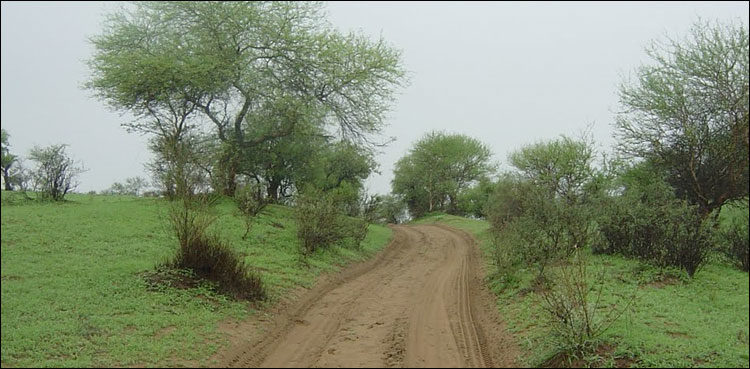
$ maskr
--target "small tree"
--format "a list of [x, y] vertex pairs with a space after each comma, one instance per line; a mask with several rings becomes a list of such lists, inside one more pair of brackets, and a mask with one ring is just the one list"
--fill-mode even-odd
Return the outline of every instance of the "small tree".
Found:
[[492, 155], [488, 147], [478, 140], [464, 135], [430, 132], [414, 145], [410, 152], [396, 163], [392, 183], [392, 192], [403, 197], [412, 216], [419, 217], [425, 213], [440, 210], [455, 214], [459, 212], [459, 196], [472, 185], [493, 172], [495, 167], [490, 160]]
[[563, 256], [569, 256], [577, 249], [590, 246], [594, 231], [591, 210], [591, 200], [597, 196], [599, 191], [596, 172], [592, 165], [593, 151], [591, 142], [564, 137], [560, 139], [526, 146], [510, 155], [510, 160], [518, 171], [501, 176], [493, 193], [489, 198], [486, 211], [498, 244], [498, 255], [516, 254], [518, 260], [537, 267], [541, 278], [548, 263]]
[[12, 191], [14, 182], [15, 182], [11, 173], [11, 168], [17, 161], [17, 156], [10, 153], [8, 148], [9, 144], [9, 135], [5, 129], [1, 129], [2, 146], [1, 149], [2, 152], [1, 163], [3, 174], [4, 187], [6, 191]]
[[242, 238], [244, 240], [246, 239], [247, 235], [251, 229], [254, 218], [264, 209], [268, 202], [260, 196], [259, 186], [246, 185], [241, 187], [237, 188], [234, 198], [237, 204], [239, 212], [241, 213], [245, 222], [246, 228]]
[[654, 42], [647, 52], [656, 63], [638, 68], [636, 83], [622, 83], [619, 93], [623, 111], [617, 118], [616, 133], [622, 152], [634, 157], [647, 159], [668, 173], [667, 180], [675, 189], [678, 197], [698, 206], [702, 217], [706, 217], [726, 203], [749, 196], [748, 166], [749, 79], [749, 49], [747, 26], [740, 24], [715, 25], [699, 22], [693, 26], [689, 37], [683, 41]]
[[65, 151], [67, 144], [59, 144], [43, 148], [36, 146], [30, 151], [29, 158], [37, 163], [37, 167], [31, 173], [33, 180], [35, 190], [39, 191], [41, 198], [57, 201], [61, 201], [67, 193], [77, 187], [76, 177], [84, 171], [82, 165], [79, 166], [73, 159], [69, 157]]

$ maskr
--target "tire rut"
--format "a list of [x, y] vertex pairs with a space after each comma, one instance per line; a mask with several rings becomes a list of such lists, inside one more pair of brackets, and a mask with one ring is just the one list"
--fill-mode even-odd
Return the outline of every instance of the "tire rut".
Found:
[[[355, 265], [319, 284], [290, 306], [279, 313], [268, 331], [257, 334], [250, 343], [240, 343], [225, 355], [221, 366], [238, 367], [485, 367], [494, 365], [513, 366], [517, 351], [497, 316], [494, 300], [483, 285], [481, 260], [474, 239], [466, 233], [446, 226], [418, 225], [414, 226], [393, 226], [394, 237], [390, 244], [373, 260]], [[498, 341], [497, 332], [488, 338], [484, 331], [501, 331], [502, 336]]]

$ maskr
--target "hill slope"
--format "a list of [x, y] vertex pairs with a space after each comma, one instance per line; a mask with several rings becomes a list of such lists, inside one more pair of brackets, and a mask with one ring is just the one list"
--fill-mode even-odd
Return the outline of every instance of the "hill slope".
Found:
[[[242, 319], [254, 313], [257, 306], [231, 300], [214, 292], [209, 283], [183, 289], [148, 284], [145, 272], [153, 271], [156, 265], [172, 257], [178, 244], [167, 228], [167, 204], [164, 200], [118, 196], [70, 195], [68, 202], [59, 204], [15, 203], [9, 201], [12, 193], [3, 192], [1, 257], [2, 265], [2, 366], [55, 366], [59, 367], [106, 366], [200, 365], [229, 340], [217, 330], [218, 323], [229, 318]], [[320, 273], [337, 270], [343, 264], [368, 257], [385, 246], [392, 231], [385, 227], [372, 225], [361, 250], [334, 247], [315, 254], [303, 262], [299, 255], [292, 209], [275, 205], [268, 206], [257, 218], [247, 240], [243, 241], [244, 222], [237, 216], [233, 202], [226, 200], [218, 203], [215, 209], [219, 217], [214, 227], [260, 274], [268, 290], [271, 304], [292, 288], [311, 286]]]

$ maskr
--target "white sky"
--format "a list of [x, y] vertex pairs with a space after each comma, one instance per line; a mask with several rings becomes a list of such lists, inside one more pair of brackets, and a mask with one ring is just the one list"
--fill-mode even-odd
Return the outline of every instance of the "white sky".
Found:
[[[567, 134], [573, 136], [592, 123], [594, 136], [605, 152], [612, 143], [614, 113], [618, 108], [616, 90], [621, 78], [648, 60], [643, 50], [649, 41], [667, 35], [682, 38], [698, 17], [708, 20], [736, 20], [748, 25], [748, 2], [581, 3], [401, 2], [335, 2], [328, 4], [329, 20], [341, 30], [359, 30], [374, 37], [381, 35], [395, 47], [402, 50], [404, 63], [411, 76], [411, 85], [402, 90], [390, 114], [384, 136], [398, 138], [377, 157], [382, 175], [372, 175], [367, 184], [372, 193], [388, 193], [394, 164], [426, 131], [435, 130], [465, 134], [481, 140], [490, 146], [497, 160], [504, 166], [508, 153], [526, 144]], [[102, 14], [117, 7], [118, 3], [74, 2], [1, 2], [1, 88], [0, 125], [10, 133], [11, 152], [25, 157], [32, 146], [69, 143], [69, 154], [83, 162], [88, 171], [81, 175], [78, 191], [101, 190], [130, 176], [149, 176], [142, 165], [152, 157], [146, 147], [146, 137], [126, 132], [120, 125], [132, 118], [110, 111], [80, 86], [89, 74], [84, 62], [93, 52], [87, 38], [101, 32]]]

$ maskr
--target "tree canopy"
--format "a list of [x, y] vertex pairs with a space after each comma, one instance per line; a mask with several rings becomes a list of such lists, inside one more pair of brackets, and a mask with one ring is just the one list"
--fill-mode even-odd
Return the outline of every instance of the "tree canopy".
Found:
[[[102, 99], [118, 110], [130, 111], [141, 119], [126, 125], [131, 129], [179, 139], [187, 129], [202, 128], [200, 121], [213, 122], [213, 132], [229, 149], [217, 164], [222, 166], [226, 192], [231, 192], [236, 174], [241, 171], [241, 157], [252, 155], [261, 142], [290, 134], [295, 125], [304, 121], [335, 128], [342, 138], [367, 145], [376, 143], [372, 136], [381, 130], [396, 88], [405, 83], [405, 72], [401, 64], [400, 52], [381, 39], [373, 41], [357, 33], [342, 34], [326, 22], [321, 3], [295, 2], [139, 2], [108, 16], [104, 33], [91, 39], [96, 51], [89, 63], [93, 74], [87, 85]], [[275, 126], [260, 136], [249, 134], [253, 124], [270, 113], [277, 118]]]
[[491, 152], [487, 146], [474, 138], [458, 134], [449, 134], [438, 132], [430, 132], [414, 145], [407, 155], [401, 158], [395, 165], [394, 176], [392, 183], [392, 190], [394, 194], [402, 195], [413, 216], [419, 216], [427, 212], [441, 210], [455, 213], [459, 210], [458, 201], [459, 195], [471, 185], [494, 170], [494, 165], [490, 162]]
[[700, 21], [694, 24], [689, 36], [684, 40], [655, 41], [646, 51], [654, 62], [637, 69], [635, 82], [621, 84], [619, 94], [623, 110], [616, 121], [616, 136], [620, 142], [619, 150], [629, 156], [648, 160], [667, 174], [667, 179], [679, 196], [699, 206], [703, 215], [707, 215], [727, 202], [748, 196], [748, 106], [749, 102], [748, 31], [742, 24], [713, 24]]

